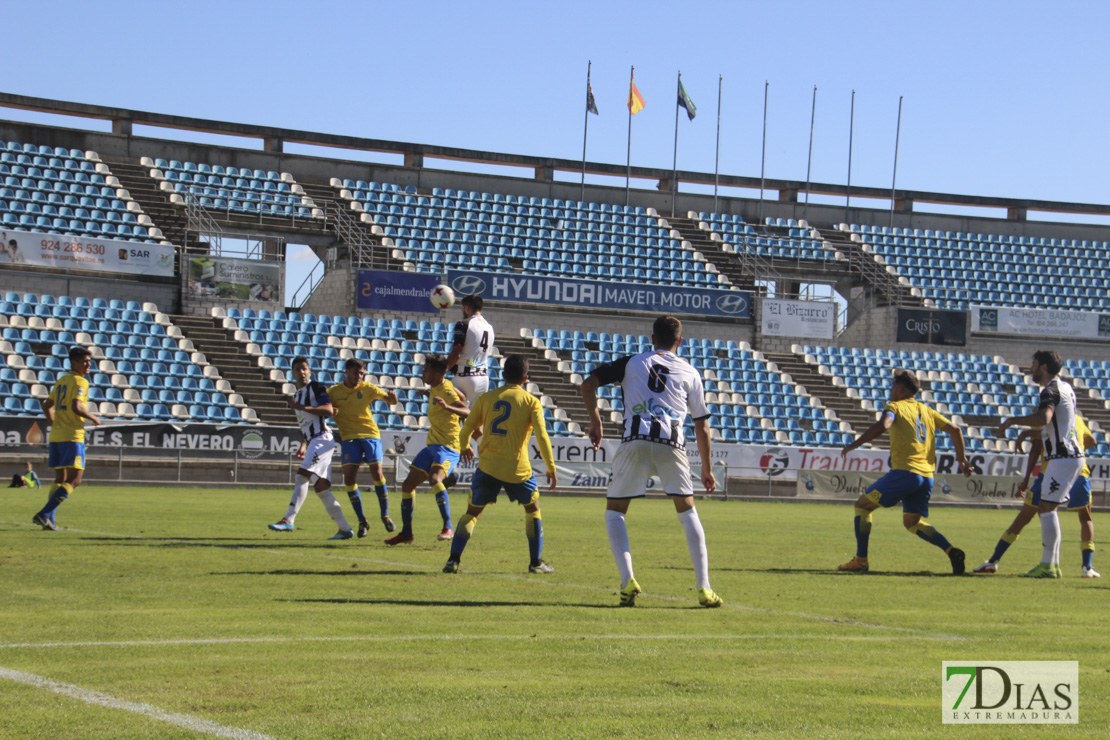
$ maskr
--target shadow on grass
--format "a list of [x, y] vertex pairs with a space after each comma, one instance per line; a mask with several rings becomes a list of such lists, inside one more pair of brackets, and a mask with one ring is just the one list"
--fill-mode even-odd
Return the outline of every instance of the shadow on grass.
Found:
[[[508, 601], [478, 601], [460, 600], [456, 601], [438, 600], [347, 598], [319, 598], [317, 599], [277, 599], [277, 601], [295, 603], [349, 604], [409, 606], [424, 607], [535, 607], [549, 608], [554, 605], [549, 602]], [[620, 608], [613, 604], [581, 603], [575, 604], [564, 603], [557, 604], [561, 607], [573, 607], [603, 609], [613, 609]], [[637, 609], [642, 609], [638, 604]]]
[[87, 542], [92, 546], [143, 547], [184, 548], [220, 548], [240, 550], [264, 550], [287, 549], [292, 550], [307, 549], [324, 550], [330, 552], [340, 550], [350, 545], [328, 544], [325, 538], [314, 542], [292, 542], [260, 541], [252, 539], [226, 538], [191, 538], [169, 537], [136, 537], [104, 538], [82, 538], [81, 542]]
[[283, 569], [264, 571], [218, 572], [210, 572], [211, 576], [355, 576], [402, 576], [425, 575], [430, 573], [418, 570], [379, 570], [359, 568], [328, 571], [311, 570]]
[[[835, 566], [831, 568], [814, 569], [796, 568], [727, 568], [713, 567], [711, 571], [718, 572], [751, 573], [762, 573], [780, 575], [787, 574], [833, 576], [846, 578], [857, 577], [865, 578], [870, 577], [956, 577], [951, 573], [943, 573], [928, 571], [911, 571], [907, 572], [893, 571], [871, 571], [863, 573], [838, 571]], [[674, 566], [665, 566], [660, 569], [667, 569], [682, 570]]]

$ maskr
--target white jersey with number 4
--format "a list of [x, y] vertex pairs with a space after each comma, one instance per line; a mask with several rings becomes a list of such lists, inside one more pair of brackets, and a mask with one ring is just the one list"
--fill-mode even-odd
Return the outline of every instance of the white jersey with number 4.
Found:
[[688, 362], [669, 351], [653, 350], [613, 361], [595, 368], [593, 372], [601, 385], [621, 383], [624, 408], [622, 442], [645, 440], [674, 447], [680, 450], [685, 450], [684, 420], [688, 413], [695, 420], [707, 418], [710, 414], [705, 404], [703, 379]]
[[458, 361], [453, 371], [456, 376], [487, 375], [489, 353], [494, 345], [495, 337], [493, 328], [480, 313], [456, 323], [453, 344], [463, 346]]

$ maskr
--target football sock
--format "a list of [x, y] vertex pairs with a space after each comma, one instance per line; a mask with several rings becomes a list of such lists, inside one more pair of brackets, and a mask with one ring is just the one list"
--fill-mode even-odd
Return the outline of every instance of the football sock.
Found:
[[1021, 533], [1013, 533], [1008, 529], [999, 540], [989, 562], [998, 563], [1010, 545], [1014, 543]]
[[360, 492], [356, 483], [355, 485], [347, 486], [347, 494], [355, 514], [360, 523], [366, 521], [363, 509]]
[[342, 512], [342, 507], [331, 492], [330, 487], [321, 491], [317, 491], [318, 496], [322, 502], [326, 510], [341, 531], [350, 531], [351, 529]]
[[710, 589], [707, 552], [704, 533], [696, 508], [677, 514], [678, 518], [685, 532], [688, 549], [697, 580], [697, 588]]
[[930, 543], [947, 552], [951, 545], [946, 538], [942, 535], [923, 518], [909, 531], [914, 532], [918, 537]]
[[456, 560], [460, 559], [461, 555], [467, 544], [473, 532], [477, 520], [476, 516], [466, 513], [460, 519], [454, 531], [454, 535], [451, 546], [450, 558]]
[[1082, 556], [1082, 564], [1084, 568], [1093, 568], [1093, 556], [1095, 548], [1095, 543], [1092, 541], [1084, 541], [1081, 546]]
[[1057, 511], [1040, 512], [1043, 546], [1042, 563], [1056, 563], [1059, 561], [1052, 559], [1058, 557], [1061, 531]]
[[534, 512], [525, 512], [525, 521], [531, 564], [536, 565], [541, 558], [543, 544], [543, 531], [540, 511], [538, 509]]
[[47, 503], [38, 514], [52, 521], [54, 520], [56, 509], [66, 500], [74, 487], [66, 482], [56, 487], [49, 498]]
[[872, 511], [864, 509], [859, 507], [855, 507], [855, 512], [854, 525], [857, 542], [857, 558], [866, 559], [868, 555], [868, 548], [872, 522]]
[[626, 587], [629, 581], [633, 576], [632, 560], [624, 513], [606, 509], [606, 526], [610, 545], [621, 579], [621, 588]]
[[375, 491], [379, 504], [381, 517], [385, 517], [389, 515], [389, 502], [388, 491], [386, 487], [386, 482], [383, 477], [381, 480], [374, 481]]
[[306, 499], [309, 487], [309, 480], [301, 476], [298, 476], [295, 483], [294, 490], [287, 513], [284, 518], [288, 522], [292, 524], [301, 507]]
[[412, 529], [412, 523], [415, 495], [415, 491], [409, 492], [402, 492], [401, 512], [402, 516], [402, 528], [399, 536], [404, 536], [409, 537], [413, 536]]
[[451, 515], [449, 497], [442, 482], [431, 485], [431, 489], [434, 494], [443, 522], [444, 528], [450, 528], [451, 524]]

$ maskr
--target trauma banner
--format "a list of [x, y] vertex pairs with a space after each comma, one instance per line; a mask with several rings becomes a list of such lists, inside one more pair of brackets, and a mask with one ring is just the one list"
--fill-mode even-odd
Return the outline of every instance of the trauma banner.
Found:
[[430, 303], [430, 293], [441, 281], [440, 276], [421, 273], [395, 272], [367, 270], [358, 270], [356, 292], [357, 308], [362, 309], [372, 309], [408, 312], [439, 313], [439, 310]]
[[35, 233], [15, 230], [0, 231], [0, 265], [24, 265], [140, 275], [173, 277], [175, 268], [174, 261], [175, 247], [169, 245], [102, 239], [86, 236]]
[[751, 293], [744, 291], [719, 290], [652, 284], [620, 283], [557, 277], [461, 271], [448, 272], [448, 283], [458, 296], [478, 294], [486, 300], [568, 307], [609, 309], [674, 314], [687, 314], [736, 318], [751, 318]]

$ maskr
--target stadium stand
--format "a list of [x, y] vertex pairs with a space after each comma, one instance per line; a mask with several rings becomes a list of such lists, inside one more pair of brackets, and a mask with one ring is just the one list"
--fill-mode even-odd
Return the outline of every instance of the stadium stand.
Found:
[[3, 227], [31, 231], [107, 238], [152, 243], [162, 241], [163, 234], [131, 197], [95, 152], [10, 141], [0, 143], [0, 223]]
[[149, 169], [149, 175], [160, 183], [160, 188], [169, 193], [172, 204], [185, 206], [185, 196], [192, 195], [202, 207], [213, 211], [236, 212], [303, 218], [318, 218], [324, 215], [290, 173], [231, 167], [186, 161], [143, 158], [140, 163]]
[[938, 307], [964, 310], [973, 305], [999, 305], [1019, 307], [1098, 311], [1110, 306], [1105, 286], [1110, 276], [1110, 248], [1107, 243], [1052, 238], [912, 229], [840, 223], [839, 230], [846, 231], [881, 263], [919, 288], [927, 299]]
[[740, 215], [699, 212], [690, 212], [688, 217], [697, 222], [699, 228], [709, 233], [711, 239], [722, 242], [722, 249], [727, 253], [747, 251], [768, 260], [773, 264], [778, 261], [812, 261], [819, 262], [845, 260], [845, 256], [831, 248], [807, 222], [790, 219], [767, 217], [763, 228], [746, 223]]
[[677, 233], [671, 231], [653, 209], [493, 193], [434, 188], [429, 196], [390, 183], [332, 179], [332, 185], [343, 199], [362, 214], [361, 218], [394, 247], [396, 257], [407, 262], [417, 271], [442, 272], [449, 257], [454, 269], [520, 270], [530, 274], [578, 277], [606, 280], [654, 281], [661, 284], [719, 288], [730, 283], [701, 254], [685, 248]]

